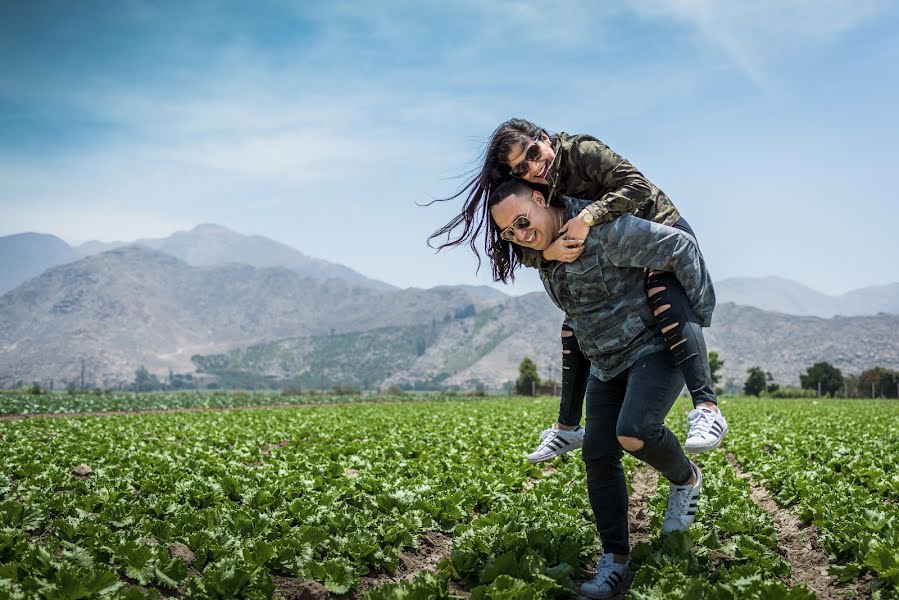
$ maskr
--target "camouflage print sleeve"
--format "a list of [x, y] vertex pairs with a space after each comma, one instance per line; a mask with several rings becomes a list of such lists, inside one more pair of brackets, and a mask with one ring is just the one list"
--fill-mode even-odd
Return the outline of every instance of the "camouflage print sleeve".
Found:
[[591, 182], [603, 190], [609, 190], [600, 199], [585, 208], [593, 215], [597, 223], [607, 222], [624, 214], [633, 212], [653, 202], [652, 187], [642, 174], [631, 164], [600, 141], [593, 139], [585, 139], [577, 143], [574, 152], [572, 169], [584, 180]]
[[653, 269], [673, 273], [681, 284], [696, 314], [705, 326], [709, 325], [715, 304], [715, 296], [712, 282], [703, 257], [694, 238], [681, 230], [638, 218], [632, 215], [625, 215], [612, 222], [602, 225], [599, 231], [601, 242], [610, 262], [617, 266]]

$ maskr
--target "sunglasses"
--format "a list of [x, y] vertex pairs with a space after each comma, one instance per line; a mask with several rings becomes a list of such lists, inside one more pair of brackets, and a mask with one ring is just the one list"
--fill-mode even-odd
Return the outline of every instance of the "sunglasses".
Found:
[[540, 133], [538, 136], [533, 139], [525, 154], [525, 159], [510, 169], [510, 174], [516, 177], [521, 177], [527, 174], [529, 166], [529, 162], [537, 160], [541, 154], [541, 150], [538, 144], [540, 137]]
[[515, 242], [515, 229], [518, 229], [522, 230], [530, 227], [531, 223], [529, 219], [529, 215], [530, 205], [525, 215], [518, 216], [515, 220], [512, 225], [502, 230], [499, 235], [501, 239], [510, 242]]

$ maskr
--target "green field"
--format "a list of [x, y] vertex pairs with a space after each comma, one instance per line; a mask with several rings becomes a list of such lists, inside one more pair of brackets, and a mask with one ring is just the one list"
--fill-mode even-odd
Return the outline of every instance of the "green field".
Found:
[[[0, 424], [0, 597], [89, 598], [93, 597], [294, 598], [331, 597], [404, 598], [570, 598], [596, 557], [597, 542], [586, 492], [584, 468], [577, 454], [535, 468], [523, 459], [558, 408], [555, 399], [425, 399], [402, 397], [403, 402], [327, 404], [301, 407], [4, 420]], [[667, 490], [663, 482], [646, 493], [646, 532], [635, 532], [634, 563], [639, 567], [631, 598], [813, 598], [803, 581], [772, 512], [755, 501], [743, 470], [770, 490], [780, 507], [813, 526], [835, 580], [831, 597], [891, 596], [899, 581], [899, 468], [899, 402], [764, 400], [726, 398], [723, 405], [732, 429], [724, 450], [700, 457], [705, 480], [698, 521], [688, 533], [661, 537], [660, 526]], [[122, 395], [133, 402], [114, 406], [99, 396], [66, 405], [65, 411], [134, 410], [142, 397]], [[656, 478], [628, 458], [625, 470], [636, 481]], [[189, 405], [158, 394], [147, 398], [153, 408]], [[670, 425], [682, 436], [684, 403], [673, 410]], [[234, 396], [235, 404], [247, 404], [247, 396]], [[318, 396], [319, 402], [348, 400]], [[261, 405], [285, 400], [276, 395]]]

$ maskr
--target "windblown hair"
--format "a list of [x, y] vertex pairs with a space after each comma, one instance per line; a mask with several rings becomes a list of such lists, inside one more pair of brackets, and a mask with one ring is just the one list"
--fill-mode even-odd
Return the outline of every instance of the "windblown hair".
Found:
[[[439, 250], [455, 247], [466, 242], [478, 260], [478, 271], [481, 265], [481, 259], [478, 249], [478, 237], [484, 232], [484, 253], [491, 261], [494, 280], [506, 283], [514, 280], [513, 272], [521, 260], [521, 249], [500, 238], [498, 229], [493, 224], [489, 213], [488, 198], [504, 181], [513, 180], [507, 160], [508, 155], [514, 146], [533, 139], [546, 130], [525, 119], [510, 119], [502, 124], [494, 131], [481, 156], [482, 166], [479, 172], [466, 182], [457, 193], [452, 196], [435, 200], [429, 204], [436, 202], [451, 201], [464, 196], [463, 210], [446, 224], [428, 237], [428, 245]], [[438, 238], [446, 238], [441, 244]], [[461, 226], [461, 234], [456, 231]], [[537, 190], [542, 186], [534, 186]]]

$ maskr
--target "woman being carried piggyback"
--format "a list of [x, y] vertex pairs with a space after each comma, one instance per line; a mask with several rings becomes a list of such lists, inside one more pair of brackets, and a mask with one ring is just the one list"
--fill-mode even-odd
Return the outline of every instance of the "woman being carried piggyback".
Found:
[[[591, 227], [628, 214], [683, 230], [696, 239], [692, 230], [666, 195], [648, 180], [631, 164], [597, 139], [589, 135], [549, 134], [542, 128], [526, 120], [512, 119], [500, 125], [493, 133], [487, 147], [482, 168], [451, 200], [466, 195], [463, 211], [431, 236], [431, 241], [445, 235], [447, 239], [438, 248], [452, 247], [467, 242], [477, 256], [476, 238], [483, 227], [487, 195], [508, 177], [517, 177], [544, 191], [548, 204], [560, 195], [594, 201], [563, 225], [563, 235], [541, 252], [520, 247], [520, 261], [527, 266], [539, 266], [545, 261], [572, 263], [580, 257], [585, 239]], [[679, 281], [670, 272], [647, 272], [645, 288], [659, 331], [673, 354], [691, 395], [694, 407], [687, 417], [689, 430], [684, 449], [694, 454], [709, 451], [718, 446], [728, 431], [727, 424], [717, 405], [702, 328], [711, 324], [697, 319]], [[562, 323], [562, 394], [557, 422], [542, 433], [539, 445], [527, 458], [533, 464], [581, 447], [585, 431], [580, 426], [583, 411], [584, 379], [580, 375], [590, 369], [590, 363], [581, 350], [571, 328]], [[461, 225], [463, 233], [453, 238], [452, 232]]]

